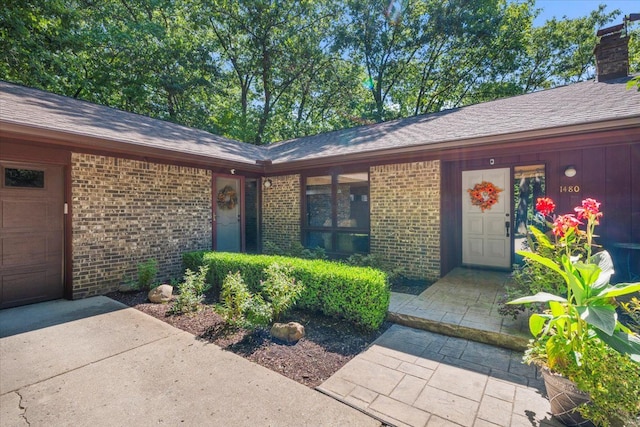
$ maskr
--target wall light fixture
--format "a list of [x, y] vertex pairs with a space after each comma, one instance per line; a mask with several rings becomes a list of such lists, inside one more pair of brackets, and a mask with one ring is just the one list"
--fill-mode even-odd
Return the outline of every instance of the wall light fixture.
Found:
[[565, 168], [564, 173], [565, 176], [570, 178], [575, 176], [577, 173], [577, 171], [574, 165], [570, 165]]

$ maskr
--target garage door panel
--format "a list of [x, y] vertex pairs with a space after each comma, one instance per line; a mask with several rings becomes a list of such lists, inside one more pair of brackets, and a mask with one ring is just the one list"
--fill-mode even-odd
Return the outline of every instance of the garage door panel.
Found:
[[42, 268], [38, 269], [33, 269], [2, 276], [1, 298], [0, 305], [7, 307], [15, 306], [58, 298], [60, 297], [56, 284], [60, 282], [61, 269]]
[[3, 232], [28, 232], [38, 230], [50, 230], [52, 229], [63, 230], [63, 220], [61, 214], [63, 210], [63, 204], [56, 201], [40, 200], [3, 200], [1, 204], [1, 218], [0, 222]]
[[56, 233], [26, 233], [19, 236], [10, 236], [1, 238], [2, 252], [1, 264], [3, 268], [22, 266], [29, 266], [58, 261], [63, 251], [63, 244], [61, 236]]
[[[5, 179], [0, 181], [0, 281], [0, 308], [10, 307], [35, 302], [63, 297], [64, 233], [64, 215], [63, 211], [64, 193], [64, 175], [62, 166], [22, 164], [7, 162], [0, 162], [3, 177], [9, 171], [13, 181]], [[22, 186], [20, 171], [26, 171], [25, 176], [29, 178], [30, 171], [42, 171], [35, 175], [44, 179], [44, 184], [38, 181], [39, 188]]]
[[3, 231], [7, 231], [25, 229], [46, 229], [47, 225], [47, 219], [48, 201], [16, 200], [3, 200], [2, 205], [2, 225]]

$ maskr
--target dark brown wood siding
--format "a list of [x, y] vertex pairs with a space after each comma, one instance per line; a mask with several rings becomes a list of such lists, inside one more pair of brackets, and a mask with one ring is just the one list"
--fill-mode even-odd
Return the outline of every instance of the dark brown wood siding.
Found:
[[[442, 216], [442, 275], [461, 264], [461, 210], [460, 177], [463, 170], [511, 167], [522, 165], [544, 164], [546, 169], [546, 194], [557, 203], [556, 213], [569, 213], [587, 197], [594, 198], [601, 202], [604, 215], [597, 232], [600, 236], [598, 242], [611, 252], [619, 270], [626, 269], [627, 254], [622, 250], [615, 248], [614, 243], [640, 243], [640, 165], [640, 141], [628, 143], [616, 144], [533, 153], [515, 154], [510, 150], [498, 152], [488, 150], [485, 156], [468, 159], [461, 152], [459, 161], [444, 161], [442, 168], [442, 212], [447, 213]], [[633, 251], [630, 260], [630, 266], [640, 266], [640, 251]], [[565, 177], [564, 171], [568, 165], [574, 165], [578, 173], [572, 178]], [[579, 191], [566, 191], [570, 187]], [[490, 166], [490, 159], [495, 163]]]

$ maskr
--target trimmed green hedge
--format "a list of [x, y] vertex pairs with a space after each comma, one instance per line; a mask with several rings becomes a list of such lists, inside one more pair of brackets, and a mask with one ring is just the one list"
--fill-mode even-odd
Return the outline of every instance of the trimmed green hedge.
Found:
[[369, 329], [377, 329], [386, 318], [390, 297], [390, 293], [385, 272], [369, 268], [348, 266], [340, 263], [322, 260], [311, 260], [279, 256], [197, 251], [183, 254], [184, 267], [195, 271], [201, 265], [206, 264], [210, 267], [208, 279], [218, 290], [229, 272], [240, 271], [251, 292], [259, 291], [260, 281], [265, 279], [264, 270], [274, 262], [291, 266], [293, 277], [304, 284], [304, 289], [296, 305], [301, 308], [321, 312], [330, 316], [342, 318]]

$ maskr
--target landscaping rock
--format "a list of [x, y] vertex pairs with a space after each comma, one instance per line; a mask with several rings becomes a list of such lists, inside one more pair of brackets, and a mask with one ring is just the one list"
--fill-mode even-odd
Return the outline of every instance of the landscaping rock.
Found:
[[150, 290], [148, 294], [148, 298], [150, 302], [155, 303], [165, 303], [169, 302], [172, 298], [173, 286], [168, 285], [164, 284]]
[[270, 332], [273, 337], [277, 339], [291, 343], [296, 342], [305, 336], [305, 331], [304, 326], [296, 322], [290, 322], [285, 324], [283, 323], [275, 323], [272, 327]]

